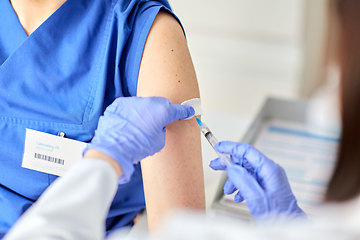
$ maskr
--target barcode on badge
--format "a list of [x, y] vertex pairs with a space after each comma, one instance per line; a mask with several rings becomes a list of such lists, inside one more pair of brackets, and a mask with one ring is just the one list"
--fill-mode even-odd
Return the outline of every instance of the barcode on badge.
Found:
[[49, 156], [37, 153], [36, 152], [34, 158], [35, 156], [35, 158], [47, 161], [56, 163], [62, 165], [64, 165], [64, 160], [62, 159], [56, 158]]

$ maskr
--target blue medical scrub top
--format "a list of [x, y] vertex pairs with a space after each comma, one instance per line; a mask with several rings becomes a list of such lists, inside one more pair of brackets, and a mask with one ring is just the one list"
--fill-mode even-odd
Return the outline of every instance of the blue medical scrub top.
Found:
[[[36, 30], [28, 38], [8, 0], [0, 0], [0, 239], [13, 224], [39, 197], [48, 186], [55, 180], [56, 176], [27, 169], [21, 167], [23, 149], [26, 128], [54, 134], [64, 132], [67, 138], [87, 142], [92, 139], [99, 117], [107, 106], [117, 97], [136, 95], [138, 74], [142, 55], [147, 35], [158, 12], [162, 9], [170, 12], [170, 6], [166, 0], [151, 1], [147, 0], [68, 0]], [[141, 172], [138, 164], [133, 177], [129, 183], [120, 186], [111, 207], [106, 223], [107, 231], [131, 224], [133, 219], [145, 206]]]

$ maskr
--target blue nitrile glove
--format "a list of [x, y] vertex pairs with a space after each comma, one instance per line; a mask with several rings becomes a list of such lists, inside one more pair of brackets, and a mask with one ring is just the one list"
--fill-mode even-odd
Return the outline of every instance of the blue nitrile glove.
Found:
[[228, 179], [224, 186], [224, 194], [231, 194], [238, 190], [234, 200], [238, 202], [245, 200], [254, 219], [258, 221], [264, 221], [278, 217], [282, 219], [305, 218], [306, 214], [297, 206], [297, 201], [292, 192], [285, 172], [282, 167], [266, 157], [253, 147], [247, 144], [231, 142], [221, 142], [214, 146], [221, 153], [229, 153], [235, 165], [228, 167], [222, 166], [219, 157], [210, 163], [210, 167], [216, 170], [227, 170], [228, 175]]
[[146, 157], [154, 154], [162, 149], [165, 145], [165, 134], [166, 130], [165, 126], [176, 120], [187, 118], [195, 114], [194, 108], [188, 106], [184, 106], [177, 104], [171, 104], [168, 99], [160, 97], [149, 97], [145, 98], [135, 97], [122, 97], [117, 99], [105, 110], [104, 115], [100, 117], [97, 129], [94, 137], [84, 152], [88, 149], [91, 148], [101, 151], [117, 161], [121, 167], [123, 173], [119, 180], [119, 183], [125, 183], [129, 181], [134, 171], [134, 164], [136, 164]]

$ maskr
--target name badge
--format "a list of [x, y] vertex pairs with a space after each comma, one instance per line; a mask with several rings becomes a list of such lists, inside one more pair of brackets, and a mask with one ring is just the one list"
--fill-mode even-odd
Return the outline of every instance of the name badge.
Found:
[[22, 164], [23, 168], [31, 169], [37, 171], [51, 174], [61, 176], [65, 173], [67, 169], [77, 161], [81, 160], [83, 150], [87, 147], [87, 143], [65, 138], [34, 130], [26, 129], [25, 143]]

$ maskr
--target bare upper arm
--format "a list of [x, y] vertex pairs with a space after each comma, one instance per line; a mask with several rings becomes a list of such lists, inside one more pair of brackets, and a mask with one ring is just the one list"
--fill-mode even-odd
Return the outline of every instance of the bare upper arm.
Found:
[[140, 68], [137, 92], [137, 96], [163, 96], [170, 99], [171, 103], [180, 103], [191, 98], [199, 97], [199, 91], [194, 68], [192, 62], [187, 45], [184, 34], [180, 25], [176, 19], [167, 12], [160, 12], [154, 22], [150, 32], [146, 43]]
[[[153, 231], [158, 227], [158, 223], [162, 216], [171, 210], [181, 208], [205, 209], [205, 198], [201, 151], [200, 133], [195, 119], [174, 122], [167, 127], [165, 148], [153, 156], [149, 157], [141, 162], [142, 168], [145, 195], [148, 215], [149, 230]], [[173, 103], [179, 103], [192, 98], [199, 97], [199, 91], [195, 72], [182, 28], [176, 19], [168, 13], [160, 12], [156, 18], [148, 37], [143, 54], [139, 75], [137, 92], [137, 96], [162, 96], [167, 98]]]

